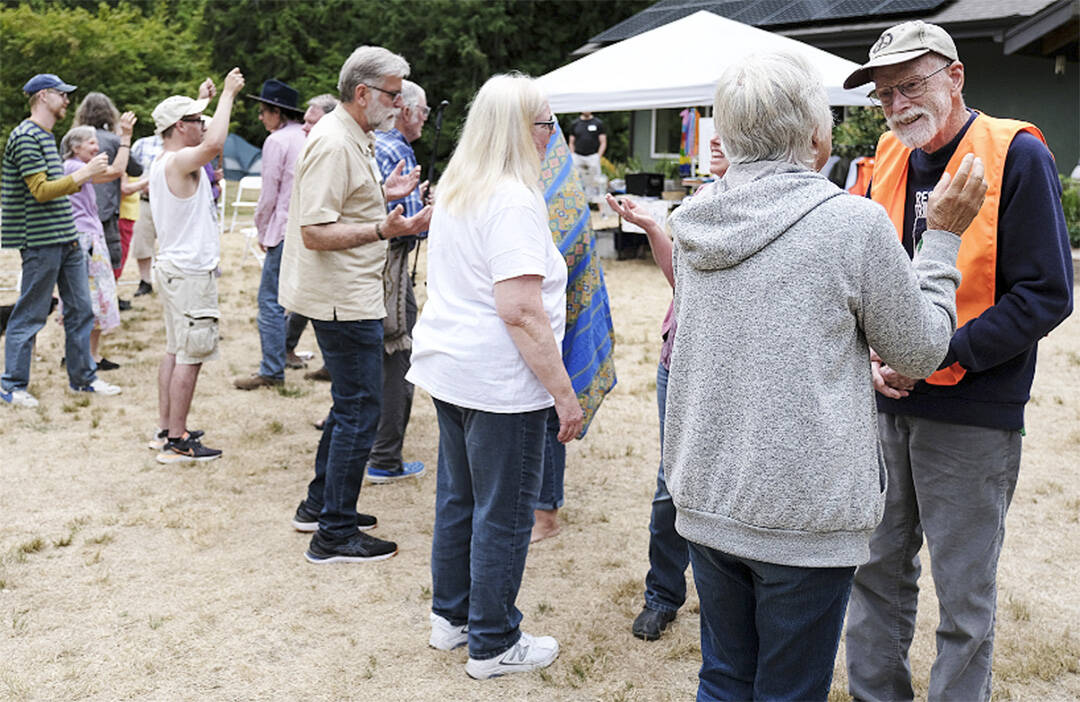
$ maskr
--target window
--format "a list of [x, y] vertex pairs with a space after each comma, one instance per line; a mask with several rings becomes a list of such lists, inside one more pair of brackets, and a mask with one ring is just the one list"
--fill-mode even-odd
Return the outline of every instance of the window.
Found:
[[681, 109], [677, 108], [652, 109], [652, 129], [650, 149], [650, 157], [656, 159], [669, 159], [678, 158], [681, 134], [681, 119], [680, 115]]

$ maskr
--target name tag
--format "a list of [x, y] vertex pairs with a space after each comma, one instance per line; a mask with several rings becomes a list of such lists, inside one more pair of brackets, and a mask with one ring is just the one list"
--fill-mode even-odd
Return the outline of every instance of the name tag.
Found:
[[598, 129], [596, 125], [588, 125], [587, 127], [588, 131], [593, 132], [598, 130], [596, 129]]

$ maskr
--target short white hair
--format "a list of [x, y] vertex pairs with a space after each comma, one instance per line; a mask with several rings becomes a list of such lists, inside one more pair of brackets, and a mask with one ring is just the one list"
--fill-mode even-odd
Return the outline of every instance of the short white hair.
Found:
[[533, 123], [548, 100], [532, 78], [518, 73], [496, 75], [488, 79], [474, 97], [468, 111], [458, 144], [440, 180], [437, 207], [442, 207], [459, 216], [474, 206], [483, 205], [493, 193], [500, 179], [512, 179], [538, 191], [540, 171], [540, 158], [531, 135]]
[[83, 143], [93, 138], [96, 138], [96, 132], [95, 127], [88, 125], [73, 126], [64, 136], [61, 141], [61, 154], [63, 159], [69, 159], [74, 157], [74, 150]]
[[411, 108], [418, 106], [422, 99], [426, 101], [426, 93], [422, 87], [411, 81], [407, 80], [403, 80], [402, 85], [402, 98], [404, 105]]
[[812, 169], [816, 161], [816, 154], [812, 143], [815, 138], [821, 140], [832, 127], [833, 119], [823, 81], [817, 70], [804, 57], [784, 52], [753, 54], [724, 72], [716, 87], [714, 102], [714, 127], [721, 140], [723, 152], [733, 164], [760, 161], [780, 161], [794, 163]]
[[410, 68], [408, 62], [401, 56], [382, 47], [372, 46], [361, 46], [354, 50], [342, 66], [337, 87], [342, 102], [348, 103], [353, 100], [358, 85], [375, 83], [388, 76], [403, 78], [409, 76]]
[[338, 106], [339, 102], [338, 98], [331, 94], [325, 93], [314, 97], [308, 100], [306, 104], [310, 107], [315, 107], [319, 109], [325, 114], [332, 112]]

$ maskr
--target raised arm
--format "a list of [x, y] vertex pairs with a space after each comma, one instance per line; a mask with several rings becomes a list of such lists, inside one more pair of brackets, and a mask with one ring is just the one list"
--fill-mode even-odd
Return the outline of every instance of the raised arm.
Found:
[[650, 245], [654, 260], [664, 274], [670, 285], [674, 288], [674, 278], [672, 260], [673, 245], [665, 230], [649, 215], [647, 211], [629, 199], [618, 200], [609, 193], [606, 197], [608, 203], [623, 219], [644, 229]]
[[173, 160], [174, 168], [183, 173], [192, 173], [211, 161], [222, 151], [227, 136], [231, 112], [236, 96], [244, 85], [244, 78], [239, 68], [234, 68], [225, 76], [224, 86], [212, 119], [206, 129], [202, 143], [179, 150]]
[[127, 172], [131, 148], [132, 131], [137, 119], [133, 112], [128, 111], [121, 116], [119, 124], [121, 132], [120, 141], [115, 158], [104, 173], [94, 177], [92, 182], [97, 183], [110, 182], [119, 178]]

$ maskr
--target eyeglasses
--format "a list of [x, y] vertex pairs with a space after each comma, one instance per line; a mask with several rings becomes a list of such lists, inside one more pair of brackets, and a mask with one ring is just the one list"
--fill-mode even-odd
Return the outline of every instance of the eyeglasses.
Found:
[[402, 92], [400, 91], [391, 91], [384, 89], [380, 87], [369, 84], [363, 84], [368, 87], [383, 93], [389, 96], [391, 100], [391, 102], [395, 102], [401, 96]]
[[429, 116], [430, 112], [430, 107], [425, 106], [421, 108], [417, 107], [410, 108], [419, 112], [425, 120]]
[[70, 96], [66, 93], [55, 88], [48, 88], [44, 91], [56, 95], [65, 100], [70, 101]]
[[541, 126], [546, 128], [550, 132], [555, 132], [556, 120], [553, 116], [550, 120], [546, 121], [540, 121], [532, 123], [535, 126]]
[[951, 66], [951, 62], [925, 76], [912, 78], [894, 86], [885, 86], [877, 88], [869, 93], [868, 97], [878, 105], [892, 105], [897, 90], [908, 99], [914, 99], [920, 97], [925, 93], [927, 80], [931, 77]]
[[198, 123], [205, 129], [205, 123], [201, 115], [189, 115], [180, 118], [179, 122]]

